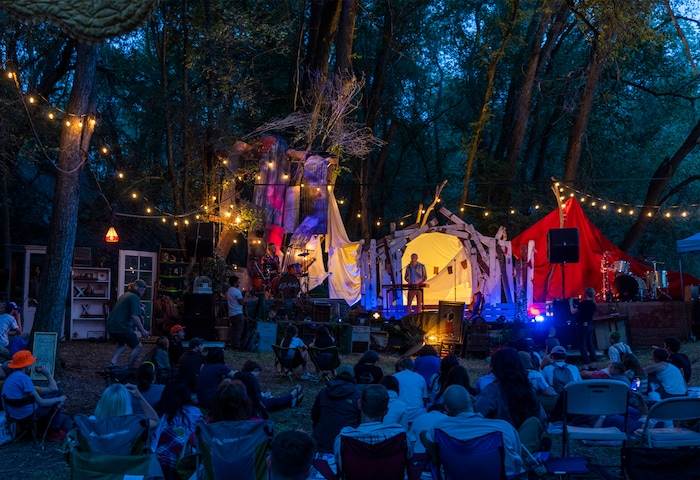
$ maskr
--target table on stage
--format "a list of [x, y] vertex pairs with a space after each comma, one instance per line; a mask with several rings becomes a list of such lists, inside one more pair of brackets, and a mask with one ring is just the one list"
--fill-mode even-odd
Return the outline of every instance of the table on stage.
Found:
[[421, 312], [424, 308], [424, 299], [423, 290], [429, 287], [429, 285], [425, 283], [421, 283], [417, 284], [388, 284], [382, 285], [382, 289], [389, 290], [419, 290], [421, 293], [421, 304], [420, 306]]

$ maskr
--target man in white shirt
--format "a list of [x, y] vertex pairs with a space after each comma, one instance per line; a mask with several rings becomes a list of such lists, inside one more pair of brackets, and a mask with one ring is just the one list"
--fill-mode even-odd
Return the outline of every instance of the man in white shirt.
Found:
[[[542, 372], [547, 382], [558, 394], [562, 392], [566, 384], [567, 384], [573, 381], [581, 381], [582, 379], [580, 372], [575, 366], [571, 365], [566, 362], [567, 356], [566, 349], [561, 346], [557, 346], [552, 349], [550, 356], [554, 363], [549, 365], [545, 366]], [[566, 375], [568, 381], [564, 382], [560, 379], [566, 376], [557, 371], [562, 369], [567, 369], [570, 373], [570, 375]]]
[[448, 416], [435, 422], [432, 428], [426, 431], [425, 438], [434, 443], [434, 432], [438, 429], [453, 438], [464, 441], [480, 437], [495, 432], [501, 432], [505, 456], [505, 475], [510, 478], [522, 472], [521, 444], [517, 431], [509, 422], [497, 419], [486, 419], [480, 414], [474, 413], [473, 406], [469, 392], [463, 387], [459, 385], [452, 385], [445, 390], [444, 396], [445, 406]]
[[245, 324], [243, 312], [243, 307], [245, 300], [239, 286], [239, 279], [236, 275], [229, 277], [229, 288], [226, 295], [227, 299], [230, 330], [230, 339], [232, 348], [238, 350], [241, 348], [241, 339]]
[[609, 335], [610, 346], [608, 350], [608, 355], [610, 362], [618, 363], [622, 363], [621, 356], [627, 353], [632, 353], [631, 349], [628, 345], [621, 341], [621, 335], [619, 331], [611, 331]]
[[5, 307], [5, 313], [0, 315], [0, 346], [7, 354], [8, 348], [9, 350], [10, 337], [21, 334], [21, 323], [19, 311], [17, 305], [13, 302], [8, 302]]
[[399, 360], [397, 367], [399, 371], [393, 375], [399, 382], [399, 399], [403, 400], [406, 405], [406, 415], [409, 426], [416, 417], [426, 412], [425, 408], [428, 400], [428, 393], [426, 381], [420, 374], [413, 372], [413, 361], [409, 358], [404, 358]]

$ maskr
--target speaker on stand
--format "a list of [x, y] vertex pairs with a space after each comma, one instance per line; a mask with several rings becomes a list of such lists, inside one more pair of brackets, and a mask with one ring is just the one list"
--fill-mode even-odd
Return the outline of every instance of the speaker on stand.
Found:
[[579, 233], [578, 228], [562, 228], [560, 229], [550, 229], [547, 234], [547, 257], [550, 264], [561, 263], [562, 275], [562, 299], [566, 299], [565, 290], [565, 263], [579, 263]]
[[214, 223], [209, 223], [197, 222], [189, 225], [187, 229], [186, 244], [186, 252], [188, 257], [199, 259], [206, 257], [214, 257]]

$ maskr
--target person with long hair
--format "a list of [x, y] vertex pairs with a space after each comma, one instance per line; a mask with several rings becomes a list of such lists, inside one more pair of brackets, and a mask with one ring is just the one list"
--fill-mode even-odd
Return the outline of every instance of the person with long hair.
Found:
[[429, 393], [430, 397], [428, 406], [433, 404], [439, 392], [444, 391], [448, 374], [451, 369], [459, 365], [459, 357], [454, 354], [449, 354], [441, 360], [439, 371], [431, 377], [428, 386]]
[[277, 397], [268, 394], [263, 394], [259, 381], [259, 375], [262, 369], [261, 365], [257, 362], [249, 359], [243, 365], [240, 371], [234, 373], [234, 379], [242, 381], [246, 388], [254, 414], [259, 418], [268, 419], [267, 412], [274, 411], [289, 407], [295, 407], [299, 405], [303, 399], [304, 394], [301, 385], [296, 385], [289, 394]]
[[154, 352], [151, 360], [157, 369], [170, 368], [171, 366], [169, 358], [169, 346], [170, 340], [165, 336], [163, 336], [158, 339], [156, 346], [157, 345], [155, 352]]
[[641, 365], [637, 357], [632, 353], [627, 353], [622, 356], [622, 362], [625, 368], [625, 376], [632, 382], [636, 378], [640, 378], [640, 384], [636, 391], [645, 396], [649, 389], [647, 373]]
[[297, 349], [299, 350], [303, 360], [302, 365], [302, 374], [301, 378], [307, 380], [316, 380], [317, 378], [313, 375], [309, 374], [307, 369], [308, 357], [308, 353], [307, 348], [302, 339], [298, 338], [298, 328], [294, 325], [290, 324], [286, 329], [285, 336], [280, 343], [281, 347], [290, 349], [287, 354], [290, 359], [294, 358], [295, 353], [293, 349]]
[[251, 407], [249, 398], [244, 384], [238, 380], [224, 380], [217, 390], [207, 422], [212, 423], [222, 421], [238, 421], [251, 419]]
[[448, 372], [447, 377], [440, 390], [435, 398], [434, 404], [444, 404], [444, 393], [447, 388], [452, 385], [460, 385], [466, 389], [473, 398], [475, 392], [470, 382], [470, 377], [468, 372], [464, 366], [457, 365]]
[[[501, 419], [509, 422], [520, 434], [522, 443], [530, 448], [532, 446], [537, 447], [543, 430], [542, 422], [544, 415], [537, 395], [528, 377], [527, 372], [516, 350], [512, 348], [503, 348], [492, 355], [491, 367], [495, 380], [485, 387], [477, 397], [474, 404], [474, 412], [482, 414], [485, 418]], [[529, 428], [525, 431], [521, 431], [521, 427], [527, 419], [532, 417], [537, 418], [541, 421], [536, 423], [537, 428]]]
[[166, 385], [161, 399], [157, 406], [162, 415], [152, 438], [151, 447], [155, 452], [163, 471], [166, 480], [173, 480], [179, 478], [176, 471], [177, 463], [185, 446], [194, 432], [198, 421], [203, 418], [201, 410], [192, 404], [192, 398], [187, 383], [183, 380], [177, 380]]

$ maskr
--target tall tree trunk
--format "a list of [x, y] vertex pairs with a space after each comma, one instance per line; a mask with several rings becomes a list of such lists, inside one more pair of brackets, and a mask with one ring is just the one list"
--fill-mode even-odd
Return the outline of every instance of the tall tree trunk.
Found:
[[79, 43], [77, 47], [77, 55], [73, 83], [61, 136], [57, 175], [49, 234], [49, 238], [43, 276], [47, 279], [42, 288], [42, 301], [38, 304], [33, 331], [56, 332], [60, 337], [63, 330], [65, 314], [66, 300], [69, 292], [71, 267], [76, 234], [80, 191], [80, 175], [87, 160], [87, 154], [93, 130], [90, 111], [98, 57], [98, 46]]
[[307, 53], [304, 60], [304, 68], [301, 87], [301, 96], [302, 102], [309, 99], [309, 94], [318, 85], [324, 84], [328, 74], [329, 57], [338, 27], [338, 21], [342, 6], [342, 0], [311, 0], [308, 42]]
[[669, 184], [674, 174], [682, 162], [697, 146], [700, 142], [700, 121], [695, 126], [684, 142], [672, 157], [664, 159], [655, 172], [649, 185], [643, 206], [635, 222], [626, 235], [620, 247], [623, 251], [629, 251], [635, 246], [658, 211], [658, 207], [660, 206], [663, 193]]

